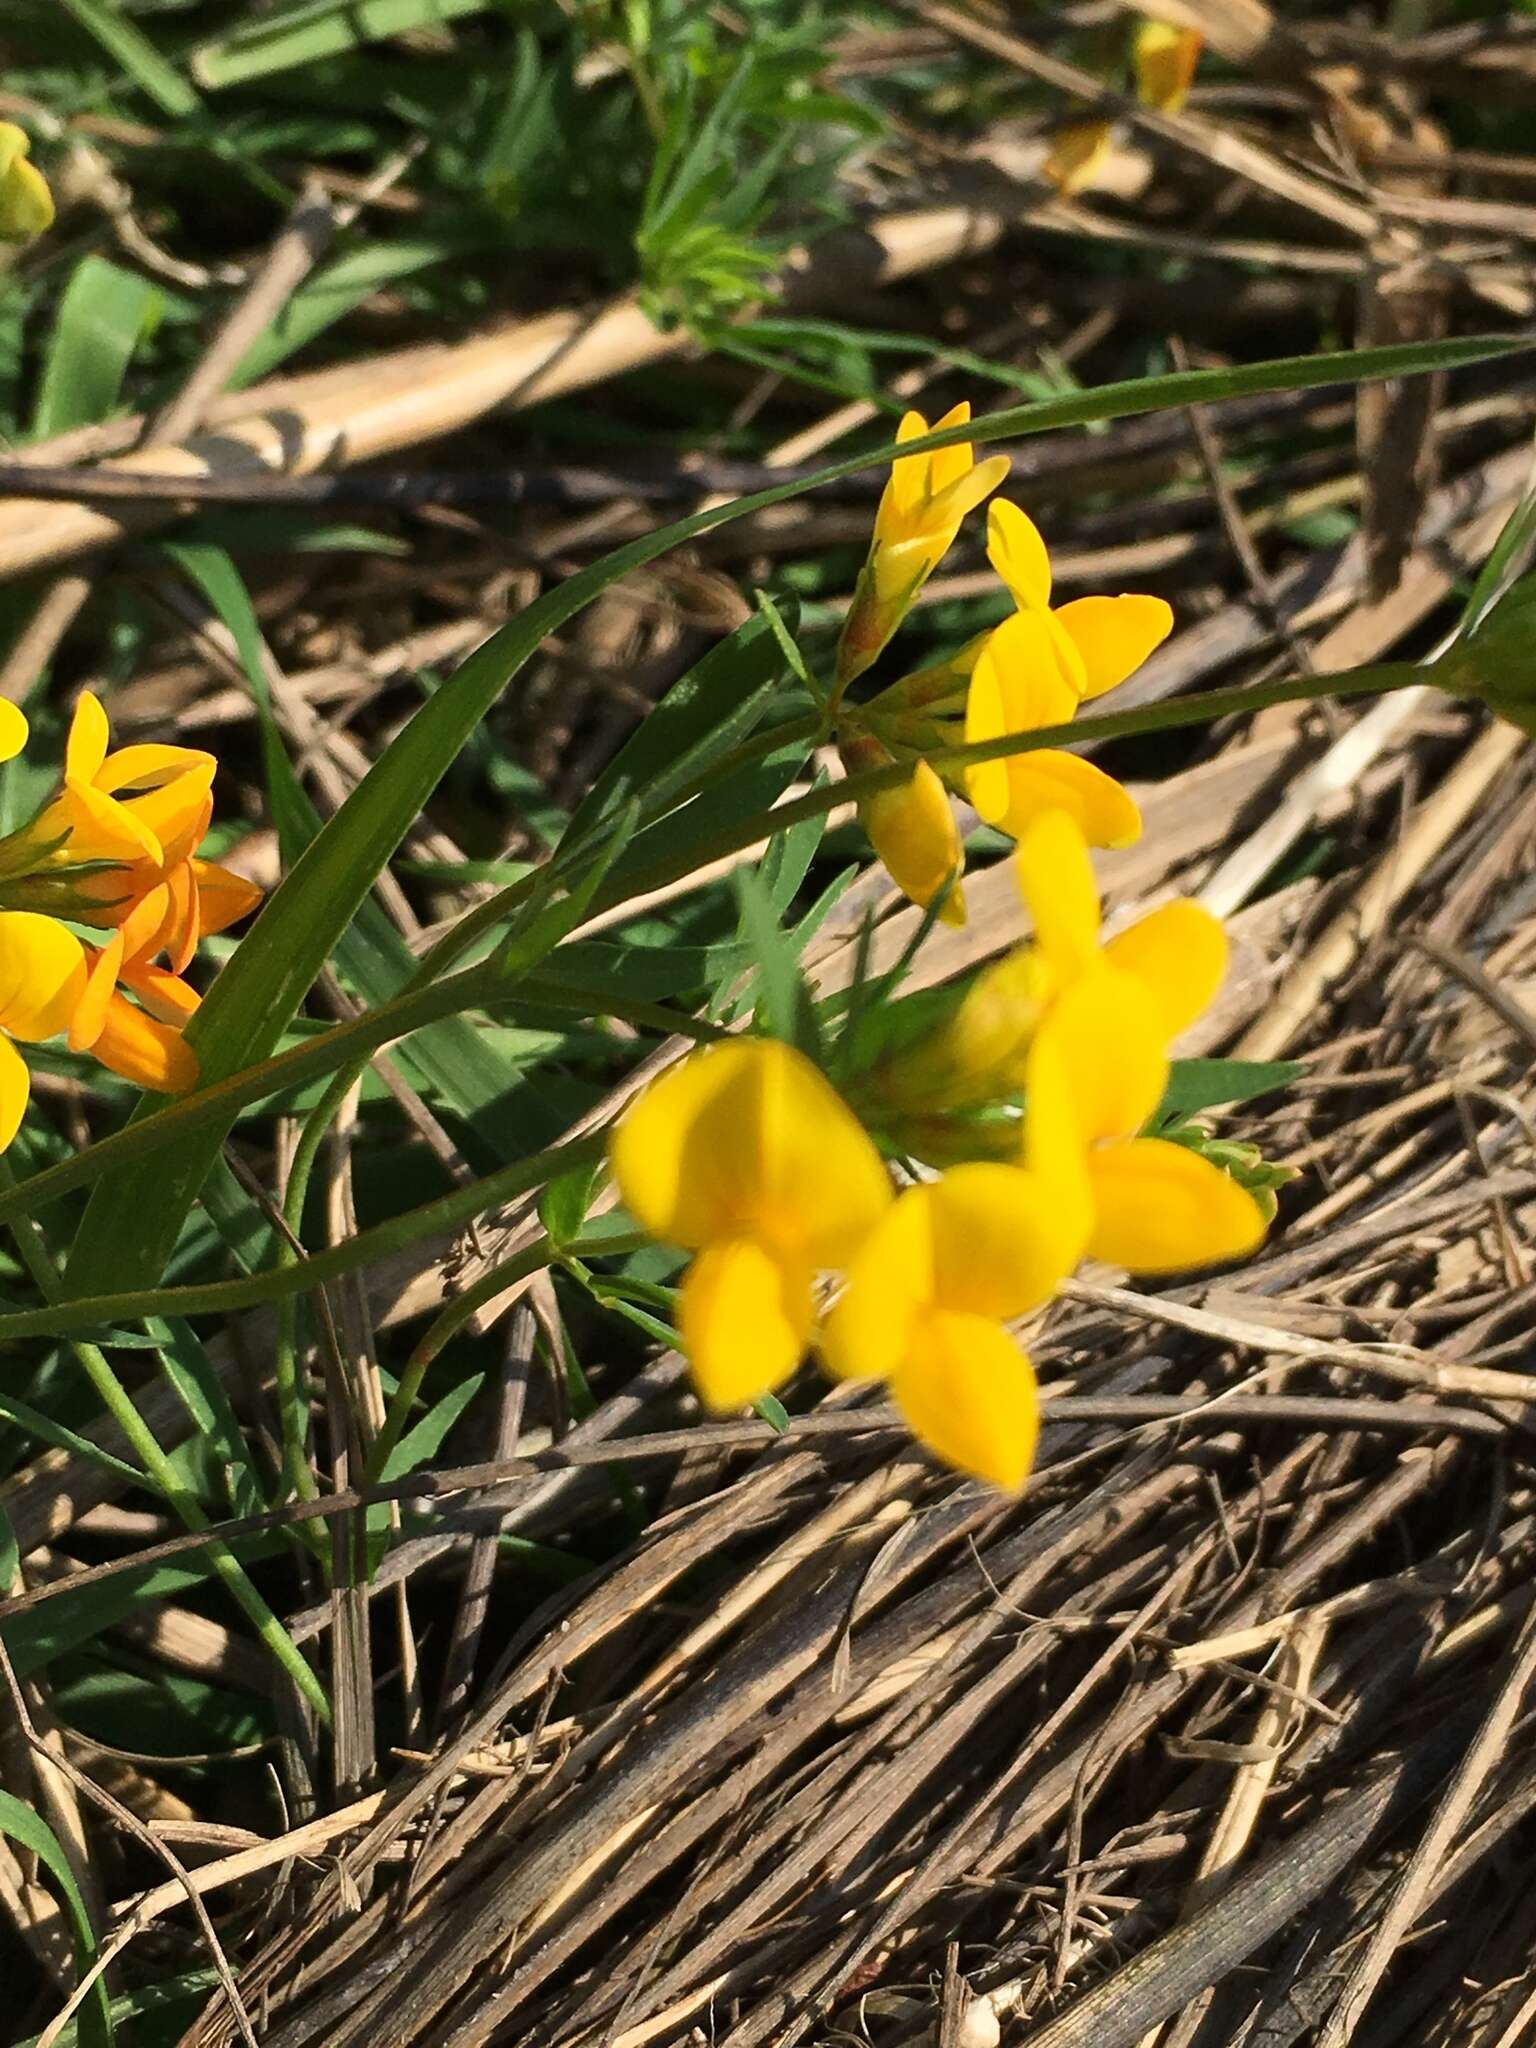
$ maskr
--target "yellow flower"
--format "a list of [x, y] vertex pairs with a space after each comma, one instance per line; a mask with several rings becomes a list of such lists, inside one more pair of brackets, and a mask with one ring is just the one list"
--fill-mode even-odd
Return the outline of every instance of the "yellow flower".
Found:
[[1051, 608], [1052, 570], [1046, 544], [1030, 517], [1012, 501], [1000, 500], [988, 509], [988, 558], [1021, 611], [1045, 617], [1050, 631], [1041, 638], [1048, 664], [1082, 700], [1097, 697], [1127, 679], [1167, 637], [1173, 626], [1173, 612], [1165, 600], [1148, 594], [1091, 595]]
[[948, 892], [937, 914], [942, 922], [958, 928], [966, 923], [966, 907], [960, 879], [964, 864], [964, 847], [947, 792], [934, 769], [920, 759], [908, 780], [893, 788], [879, 791], [860, 800], [857, 812], [871, 843], [899, 888], [918, 906], [925, 908], [948, 886]]
[[1055, 1000], [1032, 1045], [1028, 1085], [1031, 1102], [1066, 1101], [1084, 1150], [1081, 1198], [1092, 1218], [1086, 1246], [1089, 1256], [1135, 1272], [1162, 1273], [1241, 1257], [1262, 1243], [1267, 1223], [1258, 1203], [1235, 1180], [1198, 1153], [1168, 1140], [1138, 1135], [1163, 1098], [1168, 1078], [1166, 1015], [1153, 988], [1133, 974], [1104, 964], [1073, 983]]
[[946, 1463], [1007, 1490], [1021, 1485], [1033, 1461], [1038, 1431], [1038, 1393], [1032, 1362], [1003, 1325], [1048, 1299], [1082, 1251], [1082, 1207], [1059, 1199], [1052, 1173], [978, 1161], [953, 1168], [934, 1181], [906, 1189], [870, 1233], [849, 1267], [846, 1289], [828, 1317], [820, 1345], [827, 1366], [837, 1377], [885, 1380], [915, 1435]]
[[695, 1052], [648, 1087], [620, 1120], [609, 1153], [621, 1200], [647, 1232], [696, 1253], [681, 1286], [678, 1329], [702, 1402], [715, 1412], [738, 1409], [782, 1382], [795, 1370], [815, 1323], [814, 1282], [818, 1270], [841, 1267], [891, 1204], [891, 1187], [880, 1153], [821, 1072], [796, 1050], [775, 1040], [737, 1039]]
[[1052, 1132], [1049, 1166], [1060, 1185], [1063, 1155], [1056, 1118], [1065, 1104], [1083, 1151], [1080, 1185], [1074, 1198], [1092, 1217], [1087, 1240], [1090, 1256], [1137, 1272], [1162, 1272], [1239, 1257], [1263, 1240], [1266, 1219], [1253, 1197], [1211, 1162], [1178, 1143], [1138, 1135], [1164, 1098], [1170, 1043], [1209, 1005], [1226, 971], [1226, 941], [1220, 922], [1196, 903], [1178, 900], [1159, 907], [1107, 942], [1102, 941], [1100, 904], [1086, 845], [1069, 816], [1040, 817], [1020, 844], [1017, 859], [1020, 885], [1035, 922], [1036, 944], [1049, 997], [1028, 1057], [1025, 1163], [1043, 1128]]
[[90, 1050], [104, 1065], [147, 1088], [176, 1093], [196, 1084], [197, 1061], [178, 1034], [135, 1008], [115, 988], [119, 940], [100, 952], [87, 947], [54, 918], [30, 911], [0, 911], [0, 1151], [13, 1141], [29, 1098], [31, 1077], [13, 1041], [40, 1042], [66, 1032], [71, 1050]]
[[1148, 20], [1138, 24], [1133, 43], [1133, 59], [1137, 83], [1137, 94], [1142, 103], [1163, 113], [1178, 113], [1186, 101], [1202, 47], [1202, 35], [1196, 30], [1176, 28], [1166, 23]]
[[[877, 657], [907, 613], [924, 583], [952, 544], [965, 517], [1001, 483], [1010, 466], [1007, 457], [993, 456], [976, 463], [971, 443], [962, 443], [930, 453], [896, 458], [878, 508], [869, 558], [862, 572], [839, 645], [835, 675], [841, 687], [864, 671]], [[931, 431], [922, 415], [914, 411], [904, 415], [896, 438], [902, 444]], [[934, 431], [967, 422], [971, 416], [969, 404], [961, 402], [936, 423]]]
[[[1137, 27], [1131, 47], [1139, 101], [1162, 113], [1178, 113], [1185, 103], [1203, 43], [1199, 31], [1175, 28], [1161, 22], [1143, 21]], [[1112, 124], [1106, 121], [1087, 121], [1062, 128], [1042, 166], [1042, 174], [1065, 197], [1070, 197], [1091, 185], [1110, 148]]]
[[[1091, 844], [1114, 847], [1131, 844], [1140, 836], [1141, 820], [1137, 805], [1119, 783], [1086, 759], [1059, 749], [1042, 748], [965, 767], [964, 778], [970, 801], [983, 819], [1018, 839], [1039, 815], [1066, 811]], [[1053, 618], [1041, 610], [1017, 612], [990, 635], [973, 668], [967, 699], [964, 734], [967, 745], [1071, 722], [1080, 699], [1064, 666]]]
[[67, 742], [64, 787], [29, 829], [29, 837], [59, 843], [49, 856], [55, 867], [85, 862], [110, 863], [96, 872], [72, 877], [72, 916], [119, 931], [123, 937], [122, 977], [149, 1002], [170, 1001], [183, 1017], [197, 1000], [189, 988], [172, 995], [150, 963], [163, 952], [177, 976], [187, 966], [201, 937], [223, 930], [249, 913], [260, 900], [260, 889], [227, 869], [194, 856], [211, 820], [215, 757], [201, 750], [142, 744], [108, 752], [109, 724], [99, 700], [87, 690], [77, 703]]
[[54, 206], [47, 182], [28, 158], [31, 146], [28, 134], [12, 123], [0, 121], [0, 240], [28, 240], [44, 233], [54, 220]]

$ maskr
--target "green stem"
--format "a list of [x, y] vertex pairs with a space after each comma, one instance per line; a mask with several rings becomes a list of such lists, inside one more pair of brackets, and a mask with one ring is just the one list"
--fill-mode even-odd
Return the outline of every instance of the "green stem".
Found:
[[[78, 1338], [70, 1346], [99, 1399], [138, 1458], [143, 1471], [188, 1529], [201, 1533], [211, 1526], [196, 1497], [188, 1490], [99, 1346]], [[214, 1537], [207, 1546], [210, 1564], [284, 1671], [288, 1674], [323, 1723], [330, 1720], [329, 1702], [317, 1677], [281, 1623], [247, 1576], [245, 1569], [223, 1541]], [[62, 1291], [62, 1276], [38, 1228], [30, 1218], [12, 1221], [13, 1240], [40, 1291], [52, 1301]], [[15, 1186], [14, 1175], [0, 1158], [0, 1185]]]
[[[1432, 671], [1409, 663], [1389, 663], [1269, 685], [1239, 686], [979, 742], [937, 749], [924, 757], [936, 768], [948, 771], [1037, 751], [1196, 726], [1224, 717], [1312, 699], [1386, 693], [1432, 680]], [[747, 848], [769, 833], [783, 831], [844, 804], [904, 783], [914, 771], [911, 759], [862, 772], [811, 790], [801, 797], [733, 824], [690, 850], [684, 873]], [[599, 891], [593, 910], [609, 910], [632, 895], [644, 894], [678, 878], [676, 863], [662, 864], [625, 877], [622, 896]]]
[[59, 1301], [43, 1308], [0, 1315], [0, 1342], [114, 1326], [157, 1315], [225, 1314], [264, 1305], [309, 1290], [399, 1252], [429, 1234], [457, 1230], [483, 1211], [538, 1189], [556, 1177], [602, 1159], [608, 1133], [594, 1132], [538, 1153], [416, 1209], [406, 1211], [326, 1251], [271, 1270], [226, 1280]]

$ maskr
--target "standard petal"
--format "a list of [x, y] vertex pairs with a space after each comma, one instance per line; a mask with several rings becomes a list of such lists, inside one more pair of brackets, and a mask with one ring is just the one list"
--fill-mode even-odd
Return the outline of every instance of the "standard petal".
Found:
[[1133, 673], [1168, 636], [1174, 623], [1172, 609], [1163, 599], [1149, 595], [1127, 594], [1116, 596], [1089, 596], [1071, 601], [1057, 609], [1054, 616], [1071, 639], [1081, 659], [1085, 677], [1084, 698], [1093, 698], [1117, 686]]
[[[945, 533], [945, 547], [950, 546], [960, 523], [1005, 481], [1011, 467], [1011, 459], [998, 454], [968, 465], [933, 498], [929, 515], [932, 525]], [[935, 458], [936, 463], [955, 451], [941, 449]]]
[[180, 1094], [196, 1086], [199, 1064], [180, 1032], [145, 1014], [117, 992], [109, 998], [102, 1027], [91, 1049], [93, 1056], [108, 1069], [146, 1089], [162, 1093]]
[[0, 913], [0, 1027], [18, 1039], [41, 1042], [66, 1030], [87, 986], [85, 947], [57, 919], [35, 912], [14, 911]]
[[1038, 1442], [1039, 1410], [1037, 1382], [1030, 1360], [998, 1322], [976, 1315], [932, 1310], [918, 1319], [907, 1354], [892, 1379], [892, 1391], [915, 1436], [948, 1465], [1005, 1490], [1017, 1490], [1028, 1476]]
[[684, 1277], [678, 1301], [678, 1332], [702, 1403], [715, 1413], [735, 1411], [781, 1384], [792, 1374], [806, 1347], [815, 1316], [810, 1268], [787, 1262], [752, 1240], [734, 1240], [710, 1246], [696, 1256]]
[[914, 1318], [930, 1300], [932, 1291], [932, 1235], [921, 1188], [906, 1189], [867, 1236], [849, 1263], [845, 1288], [825, 1320], [818, 1348], [827, 1369], [835, 1378], [885, 1380], [896, 1370], [907, 1348]]
[[29, 735], [28, 721], [20, 708], [8, 699], [0, 697], [0, 762], [10, 760], [22, 752]]
[[925, 761], [919, 761], [908, 782], [860, 800], [859, 816], [873, 847], [897, 884], [912, 902], [924, 908], [950, 884], [940, 915], [944, 923], [962, 927], [966, 914], [959, 878], [964, 862], [963, 845], [949, 797], [934, 769]]
[[1035, 524], [1019, 506], [1007, 500], [995, 500], [988, 510], [988, 560], [1021, 609], [1045, 609], [1049, 604], [1052, 586], [1052, 571], [1047, 547]]
[[1015, 859], [1016, 874], [1022, 898], [1033, 922], [1037, 943], [1055, 979], [1064, 984], [1099, 963], [1100, 897], [1087, 842], [1077, 820], [1064, 810], [1048, 811], [1033, 819], [1020, 837]]
[[6, 1150], [14, 1139], [28, 1103], [30, 1091], [30, 1074], [25, 1062], [9, 1038], [0, 1033], [0, 1152]]
[[1205, 1012], [1221, 986], [1227, 969], [1228, 945], [1222, 922], [1198, 903], [1181, 898], [1158, 907], [1107, 942], [1104, 949], [1105, 960], [1116, 969], [1133, 975], [1153, 990], [1161, 1006], [1168, 1038], [1173, 1039]]
[[1103, 966], [1070, 985], [1057, 1000], [1036, 1039], [1046, 1045], [1046, 1058], [1058, 1058], [1083, 1143], [1127, 1139], [1135, 1135], [1160, 1104], [1167, 1084], [1166, 1040], [1161, 1009], [1153, 992], [1142, 982]]
[[96, 790], [88, 780], [67, 779], [64, 791], [44, 812], [41, 824], [68, 835], [61, 857], [78, 861], [102, 860], [132, 864], [146, 860], [159, 867], [163, 854], [158, 840], [149, 828], [137, 820], [127, 806]]
[[976, 1161], [954, 1167], [937, 1180], [904, 1194], [901, 1200], [922, 1202], [932, 1243], [933, 1301], [938, 1308], [1005, 1320], [1022, 1314], [1048, 1299], [1079, 1258], [1083, 1246], [1071, 1215], [1063, 1215], [1048, 1184], [1020, 1166]]
[[803, 1055], [776, 1040], [742, 1039], [694, 1053], [651, 1085], [622, 1118], [611, 1145], [611, 1162], [624, 1204], [650, 1233], [692, 1249], [726, 1238], [750, 1237], [788, 1251], [798, 1246], [813, 1264], [840, 1265], [890, 1202], [889, 1178], [876, 1148], [831, 1085]]
[[89, 1051], [101, 1033], [109, 1004], [122, 966], [123, 940], [120, 932], [114, 934], [102, 949], [86, 949], [88, 967], [86, 987], [69, 1022], [67, 1042], [71, 1051]]
[[76, 702], [66, 743], [65, 774], [67, 780], [93, 783], [105, 759], [109, 740], [109, 727], [106, 712], [93, 691], [84, 690]]
[[1066, 811], [1091, 846], [1114, 848], [1134, 844], [1141, 834], [1141, 815], [1133, 799], [1118, 782], [1083, 757], [1052, 749], [1040, 749], [1009, 758], [1004, 764], [1007, 772], [1007, 802], [1001, 814], [987, 820], [1014, 837], [1021, 837], [1035, 819], [1050, 811]]
[[204, 936], [221, 932], [253, 912], [263, 900], [263, 891], [257, 884], [217, 863], [193, 859], [190, 864], [197, 894], [200, 930]]
[[1088, 1249], [1093, 1257], [1134, 1272], [1165, 1273], [1239, 1258], [1254, 1250], [1265, 1237], [1265, 1219], [1253, 1197], [1213, 1163], [1183, 1146], [1149, 1137], [1112, 1145], [1090, 1155], [1089, 1164], [1096, 1218]]
[[[930, 456], [921, 455], [895, 457], [877, 512], [874, 528], [875, 540], [891, 543], [906, 537], [913, 529], [913, 523], [929, 492]], [[930, 429], [923, 414], [913, 410], [905, 413], [898, 427], [896, 439], [899, 445], [926, 435]]]

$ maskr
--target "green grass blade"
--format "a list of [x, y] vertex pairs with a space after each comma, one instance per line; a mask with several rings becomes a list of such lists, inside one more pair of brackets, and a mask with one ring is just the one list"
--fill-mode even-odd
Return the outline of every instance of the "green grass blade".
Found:
[[87, 255], [77, 266], [60, 300], [44, 365], [31, 426], [32, 437], [42, 439], [106, 419], [117, 406], [125, 373], [136, 345], [156, 314], [161, 295], [147, 280], [94, 255]]
[[120, 12], [112, 0], [63, 0], [64, 6], [120, 65], [125, 73], [169, 116], [183, 119], [200, 113], [202, 104], [195, 90], [161, 54], [137, 26]]
[[486, 10], [491, 0], [319, 0], [306, 0], [306, 4], [285, 8], [198, 47], [191, 60], [192, 74], [206, 90], [216, 90], [283, 71], [305, 67], [376, 41]]
[[[221, 1080], [269, 1054], [379, 873], [459, 752], [506, 687], [544, 641], [619, 578], [698, 534], [893, 457], [888, 446], [722, 507], [710, 508], [648, 534], [571, 577], [494, 635], [426, 702], [311, 844], [267, 904], [217, 980], [189, 1030], [208, 1080]], [[969, 439], [976, 443], [1226, 397], [1399, 375], [1528, 350], [1532, 341], [1498, 336], [1396, 346], [1136, 380], [994, 414], [907, 444], [907, 452]], [[91, 1194], [71, 1264], [70, 1287], [77, 1293], [146, 1286], [162, 1273], [193, 1201], [228, 1129], [208, 1128], [165, 1150], [151, 1191], [136, 1172], [104, 1174]]]
[[[83, 1973], [96, 1959], [97, 1943], [78, 1884], [56, 1835], [40, 1815], [9, 1793], [0, 1789], [0, 1831], [38, 1859], [62, 1894], [72, 1933], [77, 1968]], [[98, 1977], [81, 2013], [80, 2038], [92, 2048], [110, 2043], [116, 2038], [104, 1984]]]

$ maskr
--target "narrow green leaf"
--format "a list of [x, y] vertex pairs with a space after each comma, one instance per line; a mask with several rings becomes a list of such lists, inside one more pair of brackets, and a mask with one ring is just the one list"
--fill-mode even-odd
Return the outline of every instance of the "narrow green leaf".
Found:
[[123, 70], [168, 116], [183, 119], [200, 113], [202, 104], [195, 90], [111, 0], [62, 0], [67, 9], [119, 64]]
[[[9, 1793], [0, 1789], [0, 1834], [6, 1835], [38, 1859], [60, 1890], [71, 1927], [77, 1969], [83, 1973], [96, 1959], [97, 1945], [85, 1904], [67, 1858], [52, 1829], [36, 1812]], [[89, 2048], [114, 2041], [114, 2029], [103, 1982], [98, 1977], [81, 2012], [80, 2033]]]
[[1154, 1121], [1158, 1123], [1181, 1120], [1210, 1107], [1244, 1102], [1288, 1086], [1305, 1072], [1305, 1064], [1297, 1061], [1255, 1061], [1215, 1058], [1192, 1058], [1173, 1061], [1165, 1094]]
[[76, 267], [58, 305], [31, 425], [32, 437], [41, 439], [106, 419], [117, 407], [125, 372], [136, 345], [158, 311], [161, 295], [148, 281], [93, 254], [85, 256]]
[[333, 0], [333, 4], [314, 5], [314, 0], [301, 0], [301, 4], [275, 11], [197, 49], [190, 62], [193, 75], [206, 90], [216, 90], [283, 71], [306, 67], [363, 45], [487, 10], [492, 0]]

